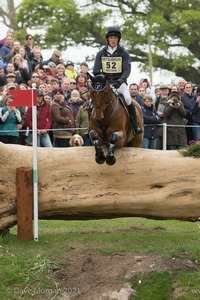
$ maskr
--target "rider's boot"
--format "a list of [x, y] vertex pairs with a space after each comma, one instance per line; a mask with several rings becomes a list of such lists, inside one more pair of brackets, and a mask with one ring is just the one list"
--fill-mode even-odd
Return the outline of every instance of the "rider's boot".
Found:
[[135, 134], [139, 134], [143, 132], [143, 131], [139, 126], [138, 121], [137, 123], [137, 118], [134, 104], [133, 103], [132, 101], [131, 104], [127, 106], [129, 114], [130, 114], [130, 118], [132, 122], [132, 127], [134, 135]]

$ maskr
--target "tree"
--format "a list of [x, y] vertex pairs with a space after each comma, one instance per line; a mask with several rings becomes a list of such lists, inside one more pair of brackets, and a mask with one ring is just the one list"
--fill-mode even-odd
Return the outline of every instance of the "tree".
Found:
[[[117, 162], [113, 167], [106, 164], [98, 165], [95, 161], [95, 152], [93, 147], [72, 147], [63, 149], [53, 148], [38, 148], [38, 185], [39, 219], [51, 219], [76, 220], [124, 217], [142, 217], [156, 219], [172, 219], [194, 221], [199, 221], [200, 214], [199, 179], [199, 164], [195, 158], [181, 156], [177, 151], [168, 151], [131, 148], [116, 149]], [[1, 171], [0, 176], [0, 231], [16, 224], [16, 194], [19, 189], [16, 185], [16, 168], [32, 168], [33, 148], [19, 145], [7, 145], [0, 142]], [[29, 184], [27, 179], [26, 184]]]

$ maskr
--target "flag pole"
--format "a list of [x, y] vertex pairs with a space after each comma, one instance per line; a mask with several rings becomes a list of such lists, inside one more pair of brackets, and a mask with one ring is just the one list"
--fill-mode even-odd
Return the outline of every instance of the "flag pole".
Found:
[[34, 84], [32, 84], [32, 131], [33, 151], [33, 198], [34, 218], [34, 240], [37, 241], [38, 241], [38, 165], [37, 160], [38, 162], [37, 155], [37, 105], [34, 105], [34, 90], [36, 89], [36, 85]]

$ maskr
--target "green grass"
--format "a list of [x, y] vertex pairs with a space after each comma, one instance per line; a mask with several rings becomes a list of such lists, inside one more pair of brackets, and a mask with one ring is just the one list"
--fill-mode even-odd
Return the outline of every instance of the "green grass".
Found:
[[[198, 267], [200, 260], [200, 231], [198, 223], [194, 223], [178, 221], [158, 221], [139, 218], [120, 218], [120, 219], [85, 221], [39, 221], [39, 241], [19, 241], [17, 238], [17, 227], [11, 228], [10, 235], [0, 238], [0, 300], [30, 299], [30, 293], [34, 299], [50, 299], [54, 296], [46, 295], [34, 295], [36, 288], [52, 289], [57, 287], [53, 274], [56, 269], [62, 267], [62, 259], [64, 254], [72, 248], [76, 248], [84, 252], [99, 252], [105, 255], [118, 252], [128, 253], [159, 254], [165, 258], [185, 258], [189, 260], [195, 261]], [[161, 272], [153, 272], [146, 275], [140, 274], [130, 282], [137, 293], [130, 299], [156, 300], [169, 299], [173, 289], [180, 291], [173, 299], [185, 299], [192, 300], [199, 299], [200, 285], [200, 271], [188, 272], [178, 272], [171, 274], [167, 271]], [[20, 294], [25, 290], [25, 295]], [[138, 283], [140, 279], [142, 284]]]

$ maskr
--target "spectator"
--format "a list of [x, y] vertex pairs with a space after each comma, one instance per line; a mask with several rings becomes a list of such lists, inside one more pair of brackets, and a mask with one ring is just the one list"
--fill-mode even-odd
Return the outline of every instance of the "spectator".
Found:
[[8, 105], [14, 100], [14, 96], [10, 95], [6, 95], [4, 101], [5, 105], [0, 109], [0, 142], [7, 144], [16, 144], [18, 143], [19, 131], [18, 126], [21, 122], [21, 115], [19, 111], [16, 107]]
[[178, 91], [182, 94], [183, 92], [184, 94], [185, 85], [186, 81], [184, 79], [180, 79], [177, 84]]
[[143, 99], [139, 96], [138, 91], [138, 85], [136, 83], [132, 83], [131, 85], [130, 83], [129, 89], [132, 100], [134, 100], [141, 106], [145, 105], [144, 104]]
[[0, 49], [0, 54], [4, 61], [6, 61], [6, 57], [10, 54], [13, 44], [13, 37], [11, 35], [7, 35], [5, 39], [5, 43]]
[[9, 85], [7, 84], [12, 84], [16, 87], [17, 87], [16, 82], [16, 77], [15, 73], [8, 73], [6, 76], [6, 84]]
[[60, 88], [60, 83], [58, 79], [56, 78], [52, 78], [51, 80], [52, 92], [56, 89]]
[[139, 86], [138, 94], [139, 96], [142, 100], [143, 101], [144, 96], [145, 98], [146, 93], [146, 89], [143, 87], [141, 87]]
[[36, 71], [35, 69], [37, 65], [42, 65], [43, 61], [43, 58], [41, 54], [41, 50], [39, 46], [35, 46], [32, 50], [33, 56], [31, 60], [30, 59], [32, 72]]
[[142, 108], [144, 120], [144, 124], [146, 125], [144, 128], [144, 134], [142, 142], [141, 148], [152, 149], [156, 149], [157, 144], [158, 130], [157, 126], [155, 125], [161, 123], [161, 119], [159, 115], [157, 113], [156, 109], [153, 104], [153, 100], [151, 96], [145, 96], [144, 99], [144, 104]]
[[84, 87], [80, 89], [80, 92], [81, 98], [85, 100], [85, 102], [80, 108], [76, 116], [76, 127], [78, 128], [76, 132], [81, 135], [84, 141], [84, 146], [91, 146], [92, 144], [92, 143], [89, 136], [89, 121], [90, 109], [91, 103], [90, 94], [89, 90], [85, 87]]
[[82, 73], [86, 75], [88, 81], [89, 80], [90, 80], [88, 71], [89, 69], [89, 67], [87, 63], [86, 62], [82, 62], [80, 65], [80, 73]]
[[[182, 102], [181, 101], [181, 95], [178, 91], [174, 91], [169, 93], [169, 99], [166, 104], [163, 112], [165, 119], [166, 117], [167, 129], [167, 150], [176, 150], [181, 146], [185, 146], [187, 143], [187, 138], [185, 128], [185, 124], [184, 119], [187, 113]], [[178, 126], [173, 126], [176, 125], [180, 125], [180, 127]]]
[[[6, 36], [9, 35], [13, 37], [14, 33], [14, 29], [11, 28], [7, 30], [9, 31], [6, 32]], [[0, 41], [0, 48], [5, 45], [6, 41], [6, 37], [1, 40]]]
[[31, 34], [27, 34], [29, 35], [26, 35], [25, 40], [25, 49], [27, 58], [31, 61], [32, 60], [34, 56], [33, 51], [34, 53], [34, 47], [33, 42], [34, 44], [34, 39], [32, 35]]
[[74, 132], [75, 122], [71, 108], [67, 105], [65, 101], [63, 92], [61, 88], [53, 91], [54, 98], [51, 104], [51, 111], [53, 119], [53, 127], [52, 125], [55, 145], [55, 147], [69, 147], [69, 140], [73, 134]]
[[[169, 90], [170, 90], [168, 86], [163, 84], [163, 85], [160, 86], [160, 96], [158, 96], [155, 102], [155, 107], [157, 111], [157, 113], [160, 117], [161, 119], [161, 123], [165, 123], [166, 122], [163, 111], [164, 111], [165, 106], [169, 98]], [[157, 150], [158, 149], [163, 149], [163, 128], [161, 125], [158, 129]]]
[[143, 78], [145, 79], [141, 79], [140, 82], [139, 86], [141, 87], [141, 86], [145, 88], [146, 92], [146, 95], [148, 95], [152, 97], [154, 102], [155, 102], [155, 94], [154, 87], [152, 87], [150, 82], [149, 82], [147, 78]]
[[13, 43], [12, 48], [9, 54], [6, 56], [5, 60], [8, 64], [8, 62], [12, 62], [12, 58], [17, 54], [19, 54], [19, 50], [20, 46], [21, 46], [19, 41], [17, 40], [16, 39]]
[[76, 86], [79, 91], [82, 87], [86, 87], [88, 86], [87, 81], [87, 76], [83, 73], [78, 73], [76, 79]]
[[22, 83], [22, 82], [27, 84], [27, 83], [30, 78], [29, 74], [27, 70], [23, 65], [23, 60], [20, 54], [17, 54], [13, 57], [12, 62], [14, 66], [14, 70], [15, 74], [19, 74], [17, 75], [21, 78], [20, 83]]
[[36, 84], [36, 88], [38, 88], [39, 84], [42, 83], [42, 82], [39, 77], [39, 74], [37, 72], [33, 72], [31, 76], [31, 78], [28, 82], [28, 86], [31, 88], [32, 88], [32, 84]]
[[194, 140], [196, 140], [200, 139], [200, 86], [197, 86], [196, 93], [196, 101], [195, 101], [192, 109], [192, 113], [193, 127], [193, 136]]
[[71, 94], [70, 83], [72, 79], [67, 77], [64, 77], [61, 82], [61, 88], [64, 95], [65, 101], [68, 102], [69, 98], [70, 100]]
[[54, 62], [56, 66], [57, 65], [60, 64], [60, 63], [64, 65], [64, 61], [61, 57], [62, 54], [61, 53], [59, 50], [55, 49], [53, 52], [51, 58], [46, 61], [44, 61], [44, 64], [47, 65], [50, 63], [48, 62]]
[[193, 93], [192, 90], [192, 83], [190, 82], [186, 82], [184, 88], [184, 90], [181, 95], [181, 100], [187, 113], [186, 118], [186, 127], [187, 141], [188, 145], [190, 141], [194, 139], [193, 135], [193, 131], [192, 124], [193, 126], [192, 111], [193, 107], [195, 103], [196, 97]]
[[66, 77], [65, 72], [65, 68], [63, 64], [58, 64], [55, 69], [55, 77], [59, 80], [60, 80], [61, 82], [62, 78]]
[[84, 102], [80, 97], [80, 92], [78, 90], [74, 89], [75, 90], [72, 90], [71, 94], [71, 98], [69, 99], [68, 104], [70, 107], [72, 109], [74, 118], [76, 118], [77, 112], [79, 111], [80, 107], [80, 106], [84, 104]]
[[31, 63], [29, 59], [26, 55], [26, 52], [24, 47], [20, 47], [19, 50], [19, 54], [21, 55], [23, 62], [22, 61], [23, 65], [23, 66], [27, 71], [29, 75], [30, 78], [32, 71], [32, 67]]
[[74, 63], [72, 61], [68, 61], [65, 66], [66, 70], [65, 68], [65, 75], [68, 77], [76, 79], [77, 75], [76, 71], [74, 69]]
[[[42, 91], [38, 90], [37, 91], [37, 141], [37, 146], [40, 147], [52, 147], [51, 141], [48, 132], [52, 125], [52, 117], [51, 112], [49, 107], [44, 100], [44, 96]], [[28, 107], [28, 109], [26, 115], [26, 123], [29, 128], [29, 130], [32, 130], [32, 107]], [[26, 141], [27, 141], [27, 145], [32, 145], [32, 133], [30, 133]]]

